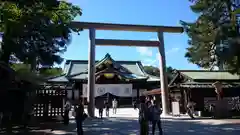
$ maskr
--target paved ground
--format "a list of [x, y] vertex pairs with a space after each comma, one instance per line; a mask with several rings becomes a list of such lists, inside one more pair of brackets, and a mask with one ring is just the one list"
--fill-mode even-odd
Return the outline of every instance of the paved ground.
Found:
[[[207, 119], [191, 120], [185, 117], [176, 118], [172, 118], [168, 117], [169, 118], [164, 118], [162, 124], [164, 132], [164, 135], [180, 135], [178, 134], [188, 135], [236, 135], [240, 133], [240, 120], [211, 120]], [[137, 119], [137, 111], [130, 109], [120, 109], [117, 115], [112, 115], [111, 110], [110, 111], [111, 114], [109, 118], [99, 119], [87, 119], [84, 123], [84, 127], [85, 135], [139, 135], [139, 127]], [[41, 131], [38, 135], [46, 133], [53, 135], [69, 135], [76, 134], [75, 124], [74, 121], [71, 121], [70, 125], [66, 127], [61, 124], [54, 126], [53, 131], [51, 131], [51, 126], [48, 126], [48, 128]]]

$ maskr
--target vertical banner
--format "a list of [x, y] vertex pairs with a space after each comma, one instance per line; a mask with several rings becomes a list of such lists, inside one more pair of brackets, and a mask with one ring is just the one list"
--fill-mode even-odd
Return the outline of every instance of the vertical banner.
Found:
[[88, 97], [88, 91], [87, 84], [83, 84], [82, 87], [82, 96], [84, 97]]
[[77, 100], [79, 99], [79, 90], [74, 90], [74, 99]]
[[72, 99], [72, 90], [67, 90], [67, 97], [68, 99]]

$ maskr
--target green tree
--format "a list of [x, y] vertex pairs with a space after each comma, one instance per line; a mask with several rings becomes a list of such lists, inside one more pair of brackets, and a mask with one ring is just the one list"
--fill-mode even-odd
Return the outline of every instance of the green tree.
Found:
[[3, 32], [3, 36], [1, 56], [1, 60], [8, 63], [11, 55], [15, 55], [19, 60], [29, 64], [31, 64], [31, 70], [35, 70], [38, 64], [51, 66], [55, 63], [60, 64], [62, 60], [61, 54], [66, 51], [68, 45], [70, 41], [70, 35], [72, 31], [78, 32], [78, 29], [70, 29], [69, 24], [76, 16], [80, 16], [82, 13], [80, 8], [69, 3], [64, 1], [50, 0], [36, 1], [30, 0], [21, 0], [19, 1], [7, 1], [0, 2], [0, 10], [1, 14], [0, 27], [0, 31]]
[[39, 71], [41, 75], [42, 75], [46, 77], [51, 77], [61, 75], [63, 74], [63, 72], [62, 68], [40, 68], [40, 71]]
[[181, 21], [182, 25], [184, 26], [185, 30], [189, 37], [189, 47], [187, 48], [187, 52], [185, 56], [192, 63], [196, 64], [201, 67], [206, 68], [211, 68], [215, 66], [220, 67], [224, 64], [224, 68], [230, 70], [234, 73], [239, 73], [240, 64], [237, 59], [238, 59], [238, 48], [236, 48], [235, 42], [239, 35], [237, 21], [233, 19], [233, 10], [237, 5], [231, 0], [189, 0], [194, 4], [190, 7], [191, 10], [199, 15], [198, 19], [192, 23]]
[[[62, 68], [48, 67], [43, 67], [39, 69], [39, 73], [40, 77], [44, 78], [48, 77], [57, 76], [63, 74], [63, 72]], [[21, 73], [19, 74], [23, 73], [26, 73], [32, 70], [29, 69], [31, 69], [31, 65], [27, 64], [19, 63], [14, 63], [16, 64], [12, 64], [11, 67], [11, 68], [17, 72]]]
[[[144, 66], [144, 68], [145, 72], [149, 74], [149, 75], [158, 76], [159, 77], [160, 76], [160, 72], [158, 67], [150, 66]], [[172, 73], [173, 69], [172, 67], [167, 67], [167, 69], [166, 70], [168, 75], [170, 75]]]

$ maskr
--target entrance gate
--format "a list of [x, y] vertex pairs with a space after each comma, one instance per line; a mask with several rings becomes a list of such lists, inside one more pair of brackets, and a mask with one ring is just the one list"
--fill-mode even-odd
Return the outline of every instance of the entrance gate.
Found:
[[[162, 94], [161, 93], [162, 99], [161, 97], [162, 101], [163, 115], [168, 115], [169, 113], [169, 101], [168, 86], [166, 72], [166, 64], [164, 46], [164, 40], [163, 33], [165, 32], [178, 33], [182, 33], [184, 28], [180, 27], [160, 26], [135, 25], [125, 24], [119, 24], [99, 23], [77, 22], [71, 22], [71, 27], [76, 29], [89, 29], [89, 51], [88, 72], [88, 100], [89, 104], [88, 107], [88, 112], [90, 117], [94, 117], [95, 107], [95, 98], [94, 94], [95, 82], [95, 49], [96, 45], [105, 46], [130, 46], [151, 47], [157, 47], [159, 51], [160, 55], [160, 78]], [[126, 40], [104, 39], [97, 39], [95, 38], [95, 34], [96, 30], [105, 30], [126, 31], [147, 32], [157, 32], [158, 34], [158, 41], [153, 41], [133, 40]]]

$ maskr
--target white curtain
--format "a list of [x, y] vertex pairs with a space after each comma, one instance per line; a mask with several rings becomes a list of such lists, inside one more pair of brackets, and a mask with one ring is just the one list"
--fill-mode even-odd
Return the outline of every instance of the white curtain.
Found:
[[[132, 84], [96, 84], [95, 87], [95, 97], [103, 95], [107, 93], [110, 93], [117, 96], [124, 97], [132, 97]], [[87, 88], [87, 84], [83, 84], [83, 96], [86, 97], [87, 97], [87, 93], [88, 89]]]

